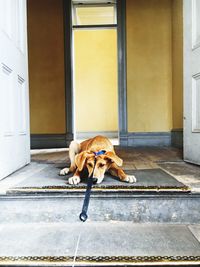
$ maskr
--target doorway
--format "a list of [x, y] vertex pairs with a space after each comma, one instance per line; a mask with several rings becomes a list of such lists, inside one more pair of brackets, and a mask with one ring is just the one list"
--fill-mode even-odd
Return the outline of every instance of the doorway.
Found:
[[[60, 168], [65, 166], [66, 158], [66, 151], [47, 151], [47, 153], [44, 151], [39, 151], [40, 155], [33, 155], [32, 159], [34, 160], [33, 164], [38, 163], [39, 163], [39, 167], [37, 168], [44, 168], [45, 170], [44, 169], [45, 175], [43, 172], [42, 175], [43, 175], [49, 179], [49, 177], [53, 180], [44, 180], [43, 178], [42, 182], [49, 182], [51, 186], [55, 179], [56, 183], [65, 182], [66, 182], [63, 178], [62, 182], [58, 176], [59, 171], [59, 167]], [[117, 151], [117, 153], [120, 157], [120, 152], [122, 156], [122, 157], [125, 161], [125, 168], [128, 169], [128, 168], [133, 169], [148, 168], [153, 167], [151, 168], [156, 168], [158, 167], [157, 162], [155, 165], [155, 161], [163, 161], [163, 154], [165, 155], [167, 150], [166, 148], [162, 150], [156, 149], [153, 151], [150, 149], [146, 149], [148, 150], [144, 152], [146, 156], [144, 156], [143, 152], [141, 155], [140, 149], [137, 150], [129, 148], [126, 148], [125, 151]], [[31, 70], [31, 75], [37, 75], [32, 78], [35, 78], [38, 74], [42, 75], [39, 80], [35, 79], [32, 80], [39, 82], [39, 86], [34, 86], [33, 81], [31, 85], [32, 89], [32, 100], [34, 95], [38, 95], [36, 96], [41, 99], [41, 98], [36, 90], [38, 87], [40, 91], [44, 91], [43, 92], [46, 96], [49, 91], [51, 96], [51, 99], [55, 100], [51, 102], [54, 104], [54, 105], [52, 109], [55, 116], [56, 99], [58, 102], [60, 107], [62, 106], [61, 103], [63, 103], [64, 96], [64, 85], [62, 84], [58, 87], [58, 83], [50, 89], [49, 85], [43, 88], [44, 84], [52, 85], [52, 82], [47, 83], [50, 76], [54, 77], [56, 73], [54, 71], [52, 75], [51, 76], [48, 68], [46, 68], [48, 72], [48, 76], [44, 71], [45, 69], [44, 67], [42, 72], [40, 68], [36, 68]], [[55, 64], [57, 60], [61, 58], [63, 60], [63, 56], [62, 52], [59, 58], [58, 54], [54, 53], [55, 58], [49, 57], [49, 53], [45, 54], [44, 52], [46, 52], [47, 48], [46, 43], [41, 41], [41, 40], [46, 41], [47, 37], [44, 33], [49, 33], [48, 28], [42, 27], [45, 29], [41, 32], [41, 36], [45, 39], [40, 39], [39, 46], [38, 46], [32, 45], [32, 49], [36, 47], [41, 49], [42, 43], [43, 43], [43, 49], [38, 52], [37, 56], [38, 55], [45, 55], [45, 58], [50, 59], [52, 59], [50, 63], [47, 64], [51, 70], [52, 71], [57, 70], [55, 71], [59, 71], [59, 76], [55, 76], [59, 78], [57, 79], [53, 79], [54, 83], [56, 81], [64, 81], [64, 77], [62, 80], [62, 76], [60, 76], [63, 72], [60, 71], [59, 66], [63, 70], [64, 68], [62, 64]], [[99, 32], [104, 30], [105, 31], [110, 31], [116, 28], [116, 24], [117, 23], [113, 24], [115, 25], [111, 24], [109, 26], [105, 25], [97, 25], [93, 24], [89, 25], [74, 25], [74, 31], [80, 31], [81, 33], [84, 31], [88, 31], [90, 36], [90, 38], [93, 31], [98, 29]], [[170, 155], [166, 160], [167, 167], [165, 168], [170, 168], [169, 164], [170, 158], [172, 163], [171, 165], [175, 166], [174, 162], [175, 160], [178, 162], [182, 160], [180, 156], [179, 150], [174, 150], [172, 149], [169, 155]], [[60, 42], [58, 42], [58, 38], [56, 39], [52, 32], [50, 34], [52, 39], [50, 39], [51, 41], [49, 45], [49, 46], [50, 51], [54, 51], [53, 49], [60, 53], [64, 50], [60, 49], [61, 46], [57, 46], [57, 49], [55, 49], [54, 44], [55, 38], [56, 40], [57, 45], [59, 44], [57, 43], [62, 43], [63, 39], [62, 38]], [[34, 9], [36, 12], [32, 12], [35, 13], [31, 15], [37, 14], [41, 19], [43, 18], [46, 11], [46, 5], [44, 5], [42, 10], [41, 5], [39, 9], [36, 5]], [[37, 100], [37, 106], [32, 105], [37, 112], [39, 107], [43, 108], [36, 114], [40, 113], [37, 117], [37, 123], [40, 122], [40, 119], [43, 118], [41, 110], [44, 109], [44, 103], [42, 106]], [[61, 21], [62, 24], [61, 14], [63, 13], [57, 13], [57, 17], [54, 15], [55, 7], [57, 1], [54, 1], [52, 6], [51, 9], [53, 16], [57, 22]], [[119, 121], [121, 124], [119, 127], [121, 133], [126, 133], [126, 121], [121, 119]], [[51, 172], [53, 170], [52, 174], [52, 178], [46, 171], [45, 167], [50, 167], [49, 165], [41, 166], [40, 164], [41, 162], [45, 164], [49, 164], [50, 163], [55, 164], [52, 166], [54, 167], [50, 169]], [[33, 33], [32, 37], [33, 39], [38, 40], [38, 35], [39, 33], [38, 28], [30, 27], [29, 26], [29, 31], [30, 29], [34, 30], [35, 36]], [[55, 28], [53, 28], [58, 35], [57, 37], [62, 35], [63, 34], [62, 27], [59, 33], [61, 34], [59, 36], [58, 31], [59, 28], [60, 30], [59, 24], [52, 23]], [[45, 109], [45, 114], [47, 114], [48, 115], [50, 122], [58, 121], [58, 119], [54, 119], [52, 118]], [[120, 116], [122, 117], [122, 112], [126, 113], [126, 110], [122, 108], [119, 108], [120, 112]], [[39, 184], [41, 180], [39, 178], [36, 183], [34, 179], [34, 184], [31, 184], [35, 186]], [[56, 88], [56, 92], [57, 100], [52, 92], [53, 88]], [[64, 131], [65, 129], [60, 128], [55, 123], [54, 127], [57, 129]], [[59, 88], [63, 89], [62, 90], [63, 95], [59, 95], [58, 92], [58, 88]], [[121, 90], [121, 93], [126, 91], [124, 89], [123, 91], [123, 86], [119, 86], [119, 91]], [[32, 59], [33, 61], [33, 55], [35, 60], [36, 56], [35, 58], [35, 50], [33, 50], [31, 54], [32, 54]], [[121, 99], [125, 99], [126, 101], [125, 97], [121, 97], [121, 94], [119, 93], [119, 101], [120, 103]], [[41, 60], [37, 62], [47, 63], [47, 61], [43, 60], [39, 57], [38, 58]], [[47, 124], [48, 125], [52, 126], [53, 123], [48, 123], [49, 122], [48, 120], [44, 120]], [[52, 25], [50, 25], [48, 20], [47, 19], [46, 23], [51, 29]], [[45, 83], [40, 81], [44, 81], [44, 75], [48, 78]], [[28, 178], [23, 173], [21, 178], [23, 179]], [[173, 154], [175, 154], [178, 153], [178, 157], [172, 158]], [[131, 72], [132, 74], [132, 70], [131, 66], [133, 65], [129, 65], [130, 74]], [[102, 104], [97, 102], [96, 104], [97, 108]], [[56, 164], [60, 164], [63, 166], [57, 166], [57, 169], [53, 168], [56, 167], [55, 162]], [[51, 62], [53, 62], [55, 67], [57, 68], [52, 68]], [[60, 12], [62, 11], [62, 5], [60, 5], [59, 8]], [[50, 16], [50, 10], [46, 16], [46, 18]], [[88, 122], [88, 118], [84, 118], [84, 122]], [[67, 124], [67, 131], [70, 132], [70, 126], [69, 128]], [[119, 38], [119, 33], [118, 35], [118, 39], [123, 40], [126, 38]], [[64, 116], [58, 116], [55, 118], [63, 118]], [[129, 116], [130, 120], [134, 118], [134, 116]], [[124, 20], [121, 20], [121, 23], [126, 22], [125, 18]], [[48, 136], [48, 147], [50, 147], [49, 143], [49, 135]], [[62, 132], [58, 135], [62, 134], [61, 138], [62, 136], [66, 134]], [[119, 64], [119, 68], [122, 68], [122, 64]], [[94, 112], [94, 107], [90, 112], [90, 113]], [[123, 3], [119, 1], [118, 1], [118, 5]], [[125, 78], [120, 80], [125, 82]], [[34, 167], [36, 166], [30, 165], [30, 168]], [[41, 13], [39, 15], [38, 13], [38, 9]], [[37, 3], [34, 1], [32, 1], [33, 4]], [[44, 126], [44, 124], [40, 123], [40, 125]], [[122, 11], [126, 9], [123, 8], [123, 9], [121, 8]], [[88, 106], [87, 102], [86, 104], [86, 108]], [[47, 131], [45, 135], [46, 135], [49, 133]], [[56, 139], [56, 146], [58, 142]], [[31, 175], [32, 174], [32, 170], [30, 170]], [[39, 21], [35, 19], [33, 20], [35, 21]], [[151, 38], [147, 38], [148, 41]], [[35, 67], [39, 65], [35, 64]], [[55, 132], [53, 137], [55, 138]], [[42, 184], [45, 186], [48, 184]], [[68, 162], [69, 164], [69, 160], [67, 157]], [[129, 23], [128, 25], [133, 25]], [[124, 32], [125, 31], [121, 31], [121, 33]], [[122, 55], [126, 54], [124, 52]], [[106, 114], [110, 115], [108, 112]], [[130, 39], [130, 35], [129, 33], [129, 37]], [[129, 54], [129, 58], [130, 60], [130, 56]], [[164, 168], [163, 166], [162, 164], [162, 168]], [[65, 139], [62, 140], [66, 141]], [[35, 42], [32, 43], [35, 44]], [[50, 46], [51, 43], [52, 46]], [[29, 48], [31, 48], [30, 45]], [[48, 88], [48, 90], [45, 89]], [[48, 103], [48, 101], [45, 102]], [[125, 107], [125, 105], [122, 106]], [[53, 147], [52, 144], [51, 147]], [[30, 9], [30, 4], [29, 7]], [[49, 4], [48, 7], [50, 6]], [[130, 20], [130, 15], [129, 18]], [[30, 56], [29, 59], [31, 58]], [[149, 73], [149, 68], [148, 71]], [[69, 86], [68, 89], [70, 88]], [[70, 112], [69, 113], [71, 116]], [[45, 130], [46, 131], [47, 127]], [[135, 155], [134, 153], [135, 150]], [[156, 156], [154, 155], [157, 154]], [[150, 158], [150, 163], [149, 161]], [[63, 115], [63, 111], [62, 114]]]
[[75, 139], [79, 141], [98, 135], [104, 135], [111, 139], [114, 144], [118, 145], [118, 79], [117, 74], [118, 70], [117, 61], [117, 30], [116, 1], [108, 2], [86, 1], [82, 2], [72, 1], [72, 26], [73, 74], [74, 113], [74, 133]]

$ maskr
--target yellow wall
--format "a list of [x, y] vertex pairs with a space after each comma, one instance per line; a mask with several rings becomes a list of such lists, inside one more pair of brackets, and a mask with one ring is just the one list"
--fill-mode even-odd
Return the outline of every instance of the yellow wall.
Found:
[[106, 30], [78, 30], [74, 31], [75, 70], [75, 88], [76, 110], [76, 129], [78, 132], [97, 131], [118, 131], [117, 106], [117, 37], [115, 29], [108, 29]]
[[64, 69], [64, 62], [63, 19], [62, 0], [28, 0], [28, 36], [29, 58], [30, 108], [31, 133], [65, 133], [65, 108]]
[[[172, 129], [182, 128], [183, 106], [183, 95], [182, 72], [183, 63], [182, 50], [182, 0], [127, 0], [127, 83], [128, 105], [128, 132], [168, 131]], [[63, 16], [62, 5], [62, 0], [28, 0], [28, 26], [30, 93], [31, 123], [31, 133], [65, 133], [65, 115], [64, 64]], [[88, 131], [117, 131], [117, 67], [116, 34], [115, 30], [93, 31], [75, 31], [76, 56], [75, 60], [76, 72], [76, 117], [77, 131], [81, 132]], [[99, 109], [105, 110], [105, 113], [99, 112]], [[87, 98], [96, 99], [91, 101]]]
[[144, 132], [169, 131], [172, 127], [172, 40], [171, 29], [172, 25], [171, 20], [171, 0], [127, 0], [127, 7], [126, 11], [127, 15], [127, 83], [128, 105], [128, 132]]
[[172, 52], [173, 54], [172, 59], [173, 77], [172, 81], [174, 82], [172, 84], [173, 88], [172, 102], [173, 118], [173, 129], [178, 129], [183, 128], [183, 20], [182, 7], [183, 3], [182, 0], [173, 0], [172, 3], [173, 3], [172, 8], [172, 26], [173, 24], [172, 31]]

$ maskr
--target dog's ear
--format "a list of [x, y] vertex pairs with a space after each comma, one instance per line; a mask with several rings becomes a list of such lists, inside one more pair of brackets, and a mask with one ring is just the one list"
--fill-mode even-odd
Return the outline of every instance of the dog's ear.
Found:
[[82, 171], [85, 164], [86, 158], [87, 160], [88, 155], [90, 155], [90, 153], [86, 151], [84, 151], [75, 156], [75, 163], [78, 168], [79, 171]]
[[110, 152], [106, 152], [105, 156], [107, 156], [105, 157], [109, 159], [113, 162], [117, 164], [115, 165], [122, 166], [123, 162], [124, 161], [115, 154], [116, 153]]

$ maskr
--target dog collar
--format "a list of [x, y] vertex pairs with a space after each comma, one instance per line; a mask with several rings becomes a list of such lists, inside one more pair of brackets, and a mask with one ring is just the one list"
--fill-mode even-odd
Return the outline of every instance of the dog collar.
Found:
[[105, 154], [107, 152], [105, 150], [101, 150], [97, 152], [94, 152], [95, 156], [95, 157]]

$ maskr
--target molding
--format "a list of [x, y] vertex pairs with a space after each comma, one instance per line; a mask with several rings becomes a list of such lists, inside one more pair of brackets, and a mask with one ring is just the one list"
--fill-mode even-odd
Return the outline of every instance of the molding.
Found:
[[97, 29], [95, 30], [100, 29], [110, 29], [117, 28], [117, 24], [101, 24], [97, 25], [76, 25], [71, 27], [75, 30], [78, 29], [78, 30], [83, 29]]
[[[140, 146], [172, 146], [180, 148], [184, 147], [183, 146], [183, 129], [174, 129], [170, 132], [138, 132], [124, 133], [120, 135], [120, 145], [123, 146], [139, 147]], [[68, 147], [70, 143], [73, 139], [73, 135], [69, 134], [31, 134], [31, 149], [54, 148], [63, 148]], [[85, 139], [93, 137], [96, 135], [103, 135], [109, 138], [118, 138], [118, 132], [114, 131], [106, 132], [78, 132], [75, 136], [79, 139]]]
[[120, 136], [120, 145], [125, 146], [130, 146], [134, 147], [141, 146], [170, 146], [171, 144], [171, 132], [133, 132], [121, 135]]
[[31, 149], [35, 149], [52, 148], [65, 148], [69, 146], [70, 142], [73, 138], [73, 136], [69, 134], [31, 134]]
[[126, 0], [118, 0], [117, 3], [117, 31], [118, 53], [118, 102], [119, 132], [120, 140], [124, 140], [123, 136], [127, 134], [127, 76], [126, 55]]
[[129, 133], [120, 133], [119, 136], [119, 142], [120, 146], [128, 146], [128, 137]]
[[76, 134], [76, 138], [79, 139], [84, 139], [91, 138], [98, 135], [102, 135], [107, 137], [108, 138], [118, 138], [118, 132], [116, 131], [95, 131], [97, 132], [92, 131], [90, 132], [77, 132]]
[[183, 148], [183, 129], [173, 129], [171, 132], [171, 145], [175, 147], [182, 148]]
[[73, 85], [73, 76], [72, 55], [72, 10], [71, 12], [72, 8], [71, 6], [72, 4], [71, 0], [63, 0], [63, 10], [64, 30], [64, 54], [65, 74], [65, 81], [66, 111], [65, 110], [66, 118], [66, 132], [73, 137], [72, 138], [71, 140], [73, 140], [74, 130], [74, 113], [73, 108], [74, 104]]
[[7, 64], [1, 63], [2, 65], [2, 70], [4, 74], [10, 75], [11, 74], [13, 70], [6, 65]]

